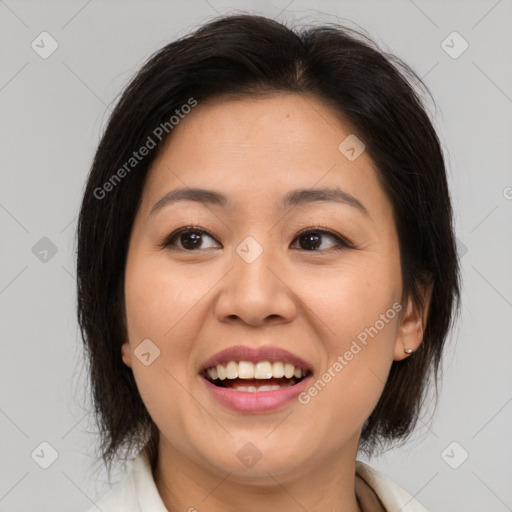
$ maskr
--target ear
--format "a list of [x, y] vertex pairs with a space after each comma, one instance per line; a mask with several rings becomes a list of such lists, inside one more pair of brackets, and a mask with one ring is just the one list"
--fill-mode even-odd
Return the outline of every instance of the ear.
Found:
[[121, 349], [122, 359], [125, 364], [129, 367], [131, 368], [132, 364], [132, 354], [129, 342], [127, 339], [122, 345]]
[[416, 304], [411, 296], [409, 296], [405, 310], [401, 316], [400, 325], [398, 329], [394, 353], [394, 360], [399, 361], [409, 356], [404, 349], [412, 349], [413, 352], [417, 350], [423, 340], [433, 288], [433, 282], [420, 285], [421, 304]]

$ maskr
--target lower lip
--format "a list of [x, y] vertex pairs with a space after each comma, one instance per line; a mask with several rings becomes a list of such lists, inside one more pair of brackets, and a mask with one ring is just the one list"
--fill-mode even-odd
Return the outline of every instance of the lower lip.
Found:
[[258, 413], [276, 410], [285, 406], [297, 398], [298, 395], [306, 389], [311, 378], [311, 375], [294, 385], [275, 390], [251, 392], [238, 391], [231, 388], [225, 388], [216, 386], [202, 376], [200, 376], [207, 388], [218, 402], [228, 408], [235, 411], [245, 413]]

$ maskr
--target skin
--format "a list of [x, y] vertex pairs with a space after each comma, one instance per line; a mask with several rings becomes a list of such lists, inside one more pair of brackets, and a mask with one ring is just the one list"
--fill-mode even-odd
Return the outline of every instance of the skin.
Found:
[[[246, 415], [226, 409], [213, 399], [198, 373], [200, 365], [220, 350], [241, 344], [257, 347], [266, 345], [279, 346], [312, 363], [317, 380], [347, 350], [360, 332], [373, 324], [403, 296], [398, 238], [391, 204], [380, 185], [370, 157], [365, 152], [351, 162], [337, 148], [352, 131], [328, 106], [311, 96], [284, 93], [242, 100], [220, 99], [200, 104], [176, 126], [148, 175], [130, 239], [125, 279], [127, 341], [122, 348], [122, 361], [132, 369], [144, 404], [160, 431], [159, 459], [153, 475], [162, 500], [170, 512], [198, 509], [211, 512], [276, 510], [293, 511], [357, 511], [354, 468], [361, 428], [380, 397], [392, 362], [405, 358], [404, 347], [416, 350], [421, 342], [427, 313], [408, 300], [402, 309], [306, 406], [295, 401], [278, 411]], [[281, 211], [277, 203], [290, 189], [338, 187], [356, 197], [366, 207], [367, 215], [351, 205], [332, 202], [316, 202]], [[150, 215], [151, 207], [168, 192], [179, 187], [201, 187], [223, 193], [232, 201], [230, 208], [181, 200]], [[173, 248], [159, 246], [174, 231], [189, 224], [206, 230], [198, 249], [184, 249], [178, 235]], [[354, 248], [344, 246], [328, 235], [322, 235], [317, 251], [298, 232], [319, 225], [350, 240]], [[160, 349], [160, 356], [146, 367], [132, 352], [147, 337]], [[235, 250], [248, 235], [262, 246], [264, 252], [250, 265]], [[236, 453], [249, 442], [256, 446], [262, 458], [249, 469], [239, 460]]]

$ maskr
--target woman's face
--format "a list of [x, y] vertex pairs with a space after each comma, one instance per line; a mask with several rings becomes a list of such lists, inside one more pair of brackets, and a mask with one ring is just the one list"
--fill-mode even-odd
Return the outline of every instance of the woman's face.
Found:
[[[131, 235], [125, 278], [125, 298], [128, 340], [122, 348], [123, 361], [132, 368], [143, 402], [161, 433], [161, 447], [175, 458], [242, 480], [281, 474], [282, 481], [344, 457], [355, 458], [361, 428], [381, 395], [392, 361], [404, 358], [404, 348], [416, 348], [421, 340], [421, 325], [407, 304], [400, 305], [402, 290], [399, 245], [391, 204], [380, 185], [368, 154], [357, 143], [350, 131], [320, 100], [304, 95], [282, 94], [257, 99], [216, 101], [199, 105], [177, 125], [149, 173]], [[173, 191], [201, 188], [226, 197], [222, 200], [161, 199]], [[282, 377], [282, 372], [302, 369], [308, 374], [301, 382]], [[186, 226], [195, 226], [186, 233], [169, 236]], [[226, 371], [230, 378], [210, 382]], [[339, 192], [320, 195], [326, 189]], [[205, 366], [217, 369], [204, 373]]]

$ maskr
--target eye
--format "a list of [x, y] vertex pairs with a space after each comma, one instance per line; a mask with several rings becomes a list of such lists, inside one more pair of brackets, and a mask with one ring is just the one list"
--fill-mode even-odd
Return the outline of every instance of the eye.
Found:
[[[193, 251], [202, 248], [206, 248], [202, 244], [204, 235], [205, 236], [213, 240], [215, 239], [204, 230], [200, 228], [192, 226], [187, 226], [176, 231], [167, 237], [160, 245], [162, 248], [166, 248], [172, 250], [178, 250]], [[176, 241], [180, 242], [181, 246], [176, 246]]]
[[[339, 235], [327, 229], [320, 227], [316, 227], [314, 228], [309, 228], [299, 233], [296, 238], [299, 242], [300, 248], [309, 252], [317, 251], [321, 250], [340, 249], [353, 247], [352, 244]], [[320, 247], [324, 238], [329, 238], [335, 242], [333, 246], [325, 248]]]
[[[324, 251], [333, 249], [337, 250], [345, 248], [351, 248], [354, 246], [341, 236], [325, 228], [319, 227], [308, 228], [297, 235], [294, 240], [299, 240], [300, 249], [310, 252]], [[214, 240], [213, 236], [201, 228], [193, 226], [188, 226], [179, 229], [167, 237], [159, 246], [171, 250], [178, 250], [190, 252], [202, 249], [212, 248], [212, 246], [206, 248], [203, 243], [205, 237]], [[325, 238], [331, 239], [335, 243], [328, 247], [321, 247]]]

